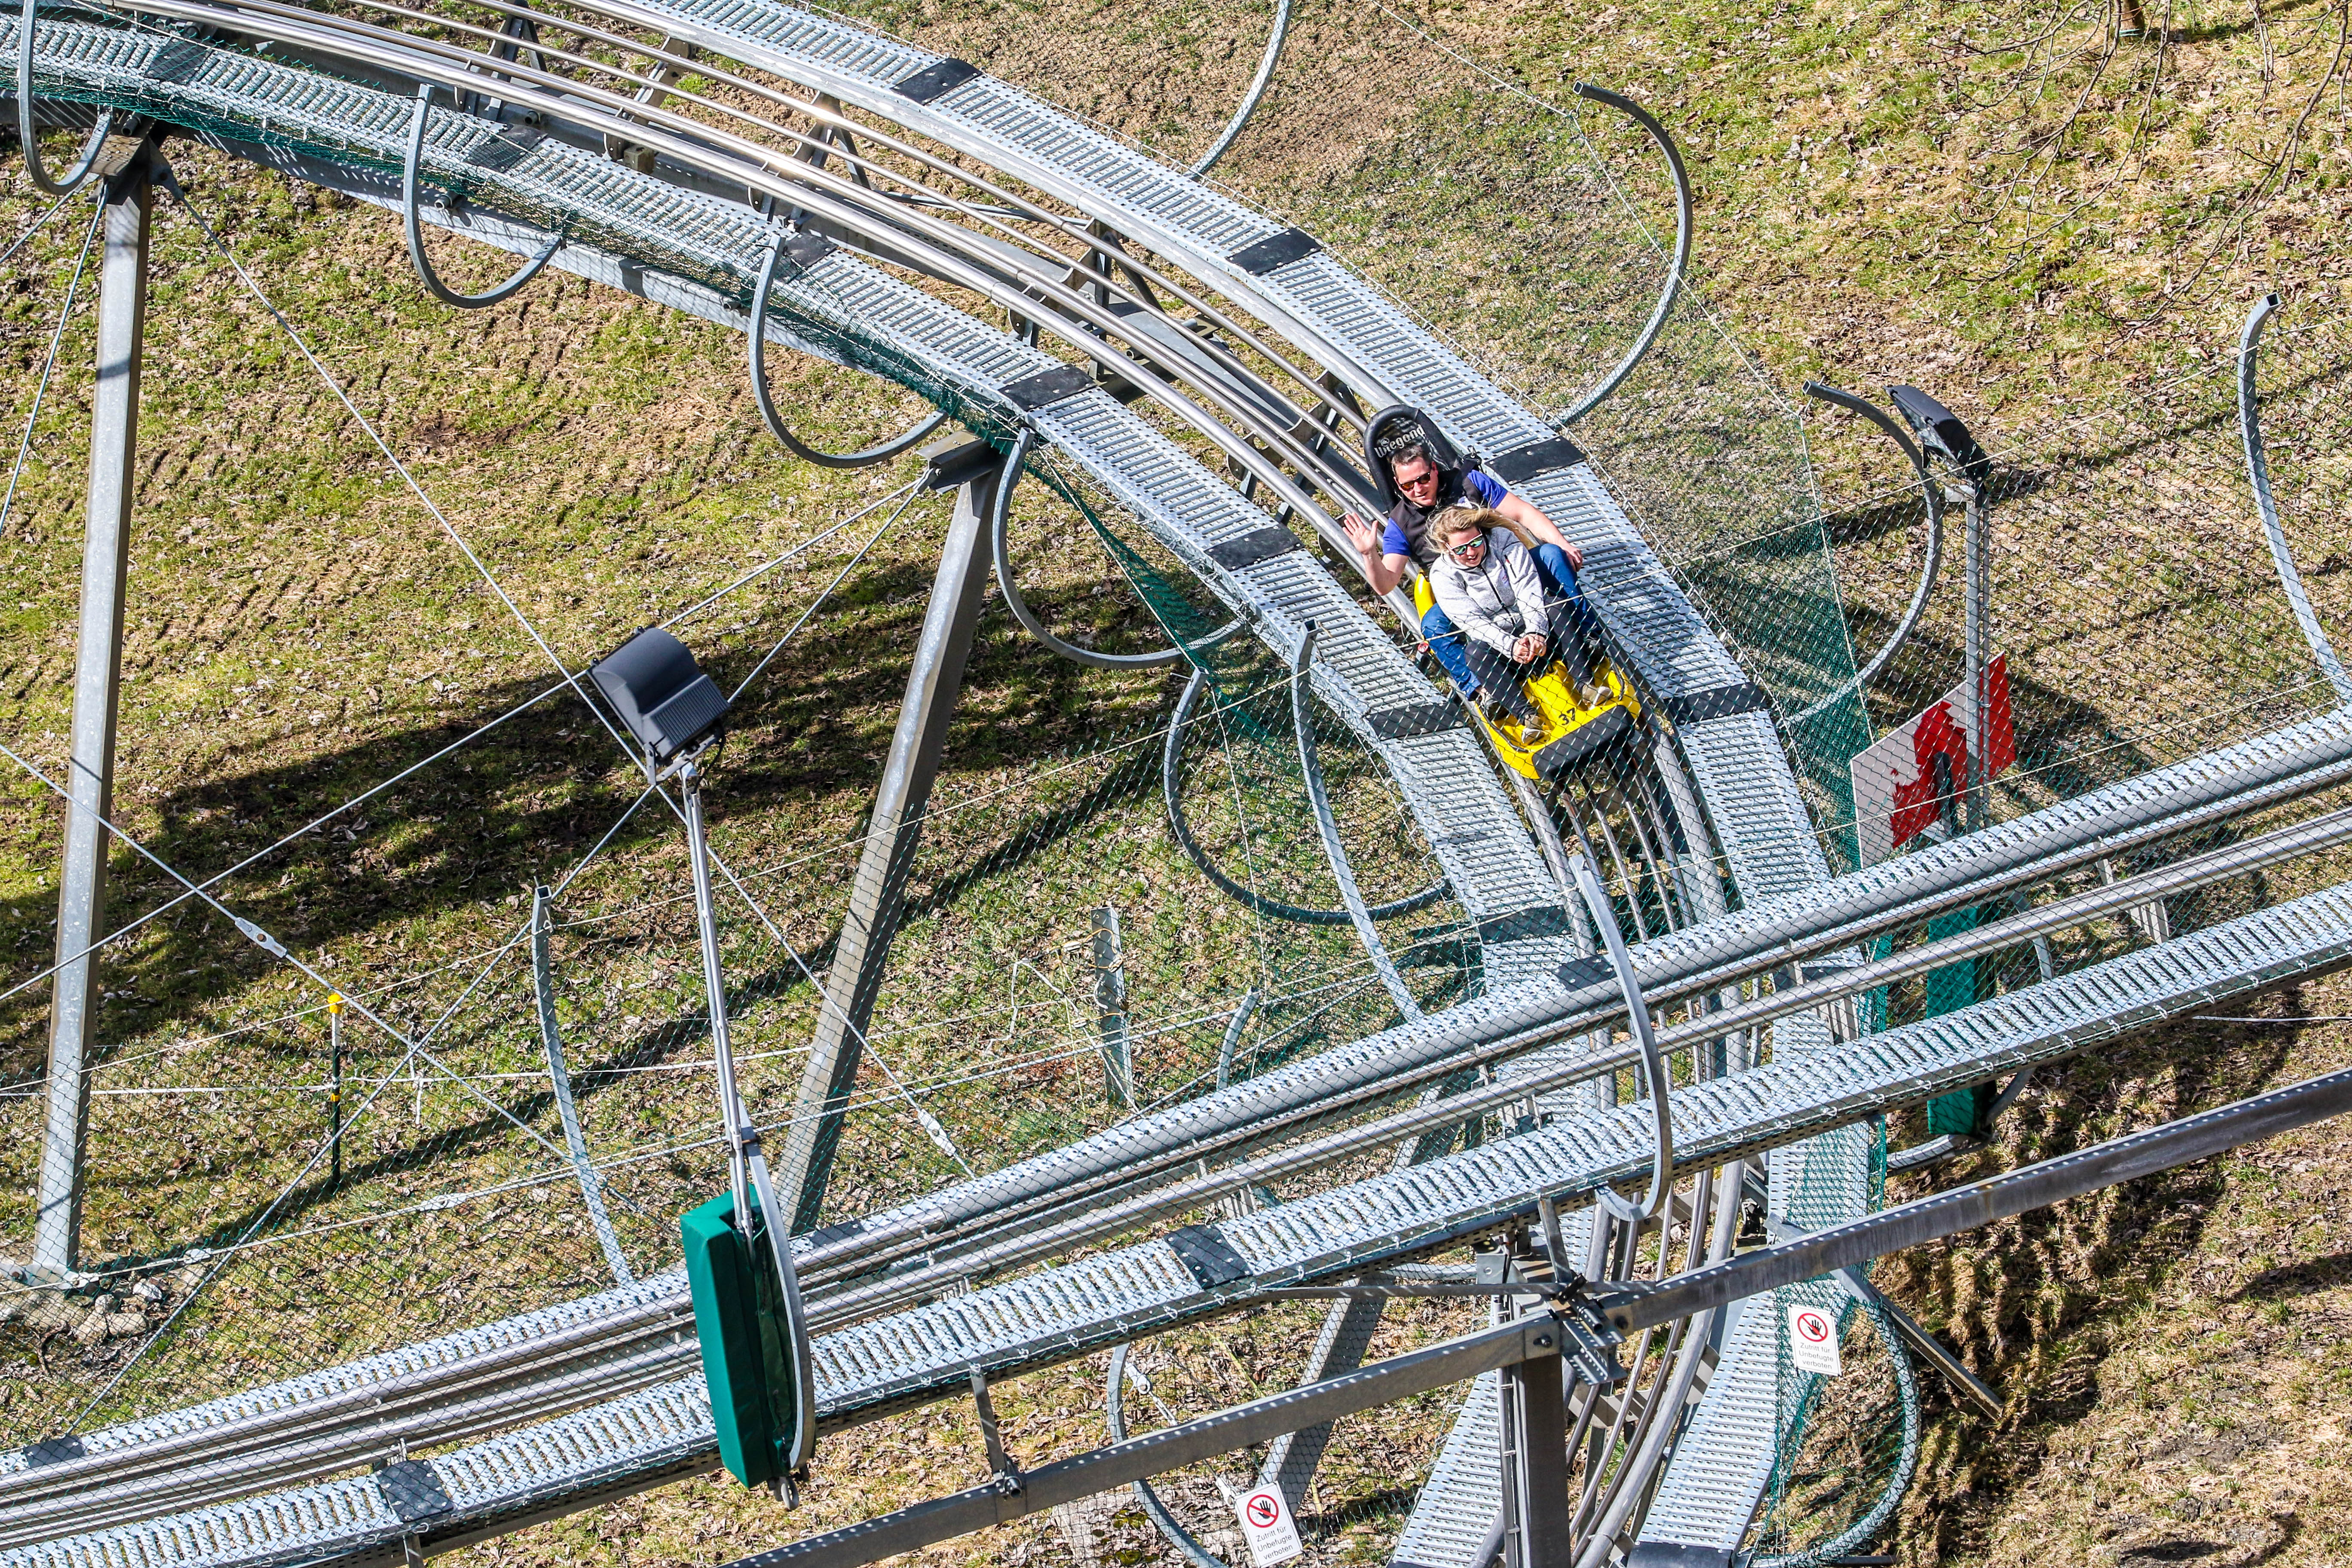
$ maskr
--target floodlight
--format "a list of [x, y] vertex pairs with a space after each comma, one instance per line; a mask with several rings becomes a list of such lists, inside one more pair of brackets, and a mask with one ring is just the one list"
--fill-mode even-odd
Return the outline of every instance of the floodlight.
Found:
[[1963, 423], [1935, 398], [1910, 385], [1893, 385], [1888, 388], [1889, 396], [1925, 445], [1948, 458], [1971, 485], [1981, 487], [1991, 473], [1992, 461]]
[[598, 690], [657, 763], [667, 763], [714, 731], [725, 720], [730, 701], [716, 683], [700, 669], [691, 652], [676, 637], [656, 626], [642, 630], [607, 658], [591, 666], [589, 673]]

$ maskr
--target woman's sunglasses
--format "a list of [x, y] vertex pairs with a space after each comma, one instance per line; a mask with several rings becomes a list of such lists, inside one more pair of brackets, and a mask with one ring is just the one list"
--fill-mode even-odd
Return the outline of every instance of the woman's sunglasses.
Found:
[[1475, 537], [1448, 547], [1448, 554], [1457, 559], [1469, 560], [1486, 548], [1486, 540], [1482, 537]]

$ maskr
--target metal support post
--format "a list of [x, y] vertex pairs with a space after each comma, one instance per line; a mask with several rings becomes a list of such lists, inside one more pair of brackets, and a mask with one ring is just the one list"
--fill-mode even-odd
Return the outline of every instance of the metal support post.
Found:
[[1966, 687], [1972, 695], [1972, 732], [1968, 737], [1967, 779], [1962, 782], [1967, 806], [1965, 826], [1969, 832], [1983, 828], [1989, 820], [1987, 795], [1990, 782], [1984, 772], [1985, 744], [1988, 731], [1987, 694], [1984, 685], [1990, 629], [1989, 534], [1982, 485], [1964, 480], [1963, 498], [1965, 507], [1964, 559], [1967, 583], [1964, 639]]
[[1092, 962], [1099, 1043], [1108, 1095], [1130, 1110], [1136, 1105], [1136, 1089], [1127, 1009], [1127, 991], [1121, 933], [1117, 907], [1106, 905], [1092, 911]]
[[32, 1268], [40, 1278], [62, 1278], [77, 1268], [89, 1095], [88, 1078], [100, 992], [92, 946], [102, 931], [108, 842], [102, 821], [110, 817], [134, 467], [152, 198], [152, 147], [142, 146], [123, 170], [108, 176], [102, 196], [104, 241], [68, 789], [69, 795], [61, 865], [46, 1112]]
[[[701, 799], [699, 769], [690, 757], [677, 768], [684, 809], [720, 1112], [730, 1155], [730, 1177], [735, 1223], [748, 1243], [763, 1231], [778, 1284], [783, 1321], [777, 1325], [793, 1363], [792, 1382], [795, 1411], [779, 1490], [788, 1506], [794, 1501], [789, 1476], [807, 1463], [814, 1446], [816, 1415], [812, 1355], [789, 1234], [777, 1228], [780, 1207], [758, 1129], [740, 1091], [734, 1068]], [[760, 1232], [753, 1231], [751, 1195], [756, 1194]]]
[[[1560, 1359], [1555, 1356], [1523, 1361], [1502, 1368], [1504, 1492], [1505, 1496], [1504, 1568], [1572, 1568], [1574, 1559], [1567, 1485], [1565, 1404]], [[1500, 1310], [1507, 1319], [1514, 1314], [1514, 1305], [1505, 1297]]]
[[998, 476], [993, 458], [967, 475], [956, 459], [969, 447], [932, 456], [933, 489], [960, 479], [954, 514], [940, 563], [894, 737], [873, 808], [855, 883], [825, 982], [824, 1001], [778, 1169], [779, 1185], [793, 1197], [793, 1231], [813, 1229], [818, 1220], [848, 1100], [861, 1060], [864, 1033], [904, 910], [904, 881], [915, 854], [947, 729], [958, 700], [990, 568], [985, 522]]
[[632, 1270], [609, 1218], [599, 1177], [589, 1154], [570, 1080], [554, 1006], [551, 952], [552, 922], [550, 892], [543, 885], [534, 887], [531, 948], [539, 1022], [555, 1097], [569, 1151], [590, 1220], [605, 1258], [617, 1284], [626, 1285], [635, 1281]]

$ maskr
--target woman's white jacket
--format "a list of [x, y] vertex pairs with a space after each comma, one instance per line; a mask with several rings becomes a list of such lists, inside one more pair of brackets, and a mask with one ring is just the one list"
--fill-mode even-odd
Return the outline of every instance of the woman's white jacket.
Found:
[[1508, 530], [1497, 528], [1486, 531], [1487, 548], [1475, 566], [1466, 566], [1442, 550], [1430, 573], [1432, 591], [1437, 605], [1460, 631], [1510, 658], [1516, 639], [1526, 632], [1546, 633], [1542, 588], [1532, 552]]

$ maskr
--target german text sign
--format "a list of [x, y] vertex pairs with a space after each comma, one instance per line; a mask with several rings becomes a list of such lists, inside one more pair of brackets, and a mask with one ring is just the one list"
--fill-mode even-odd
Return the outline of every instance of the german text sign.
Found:
[[1843, 1371], [1835, 1316], [1819, 1308], [1800, 1304], [1788, 1308], [1790, 1353], [1791, 1362], [1799, 1370], [1822, 1375], [1841, 1375]]
[[1301, 1556], [1303, 1542], [1283, 1494], [1276, 1488], [1261, 1487], [1240, 1497], [1235, 1507], [1255, 1568], [1269, 1568]]

